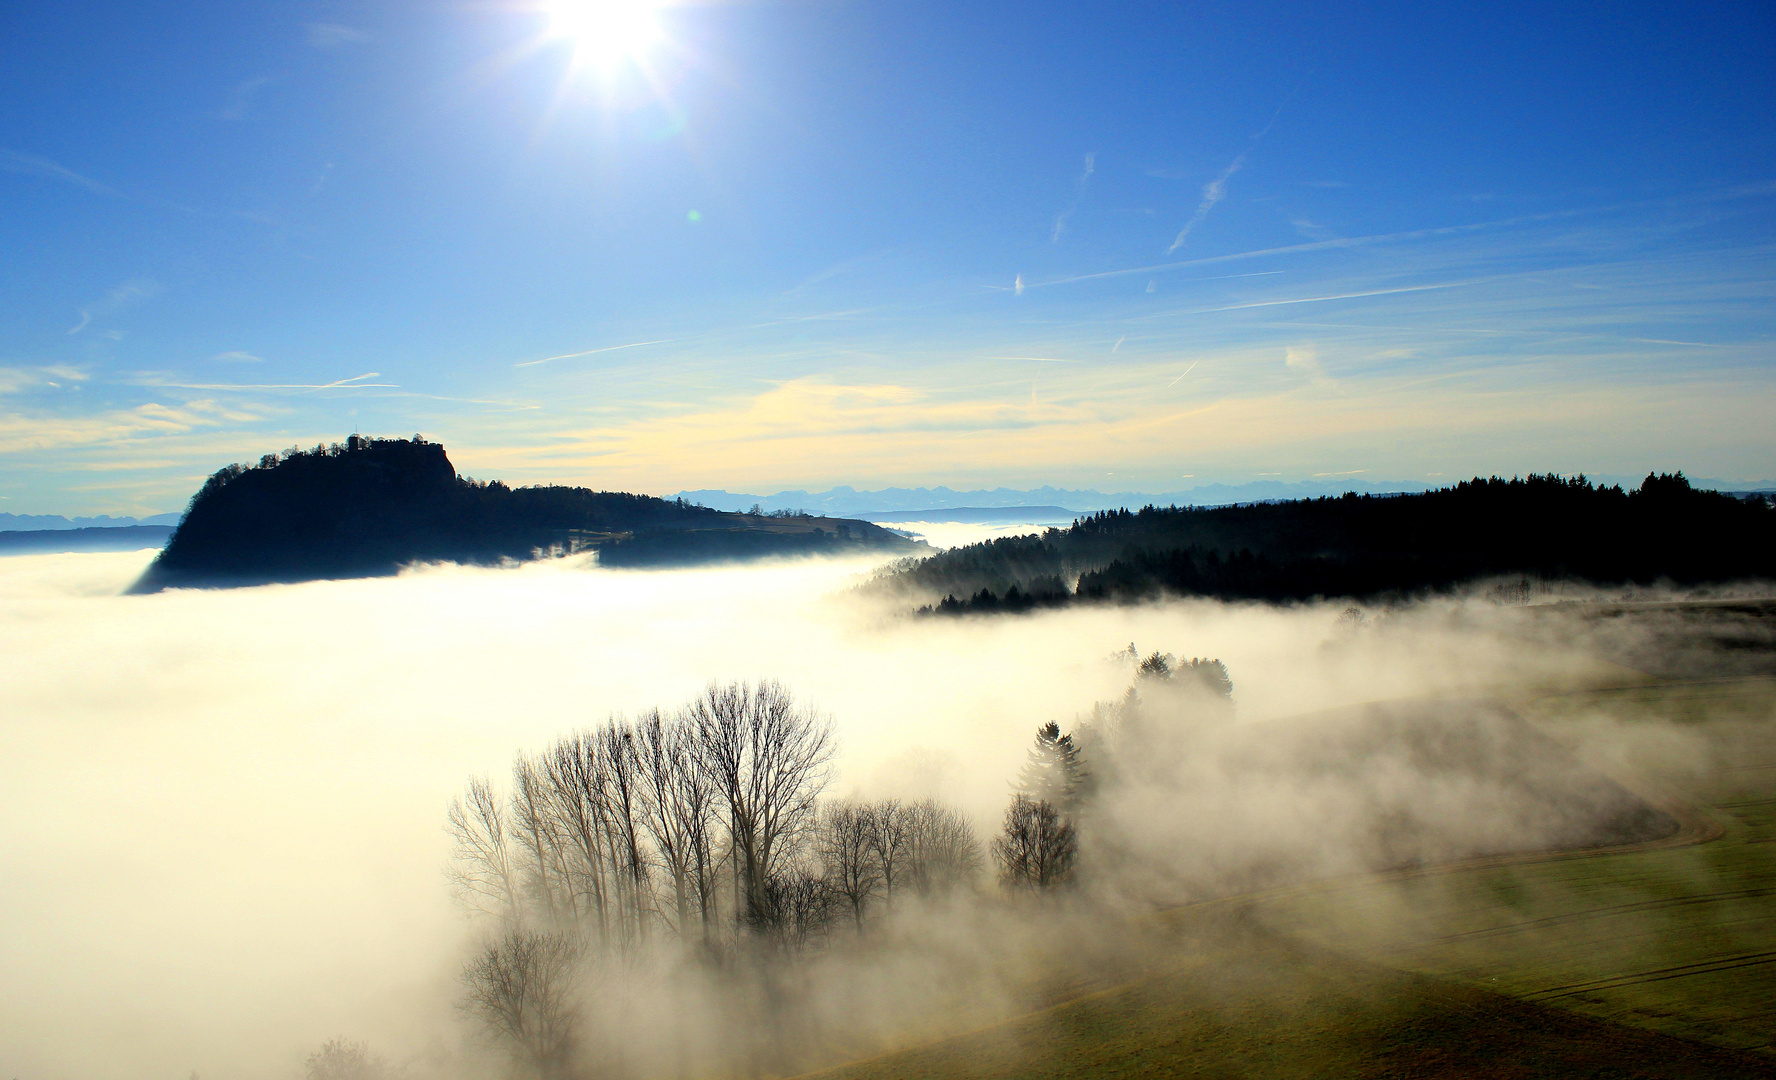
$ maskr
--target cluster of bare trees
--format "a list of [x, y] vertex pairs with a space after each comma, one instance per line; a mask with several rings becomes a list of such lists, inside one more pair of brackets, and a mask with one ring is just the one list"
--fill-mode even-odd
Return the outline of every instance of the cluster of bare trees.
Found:
[[904, 890], [926, 895], [971, 883], [982, 861], [972, 830], [961, 813], [933, 802], [820, 805], [835, 744], [830, 721], [797, 703], [780, 684], [714, 684], [672, 716], [654, 710], [633, 721], [617, 719], [561, 739], [540, 753], [519, 756], [507, 795], [479, 778], [448, 809], [448, 826], [456, 845], [449, 875], [462, 902], [497, 919], [498, 930], [465, 969], [466, 1008], [544, 1075], [556, 1074], [574, 1054], [577, 973], [599, 959], [639, 957], [646, 946], [677, 942], [686, 954], [702, 959], [799, 952], [846, 919], [861, 931], [873, 901], [889, 903]]
[[1000, 869], [1002, 881], [1009, 886], [1044, 891], [1065, 884], [1071, 880], [1078, 851], [1078, 832], [1073, 820], [1048, 799], [1034, 799], [1020, 792], [1007, 809], [1001, 833], [993, 841], [992, 850]]
[[[621, 992], [644, 962], [723, 981], [797, 970], [782, 963], [818, 944], [838, 949], [906, 899], [972, 889], [982, 876], [983, 852], [965, 815], [937, 802], [822, 800], [835, 745], [832, 724], [773, 682], [714, 684], [674, 714], [651, 711], [634, 720], [613, 719], [516, 760], [509, 793], [476, 779], [448, 811], [456, 852], [450, 875], [463, 902], [493, 917], [496, 930], [464, 969], [465, 1008], [543, 1078], [565, 1075], [591, 1052], [581, 1044], [591, 995]], [[1002, 884], [1014, 892], [1046, 893], [1072, 883], [1080, 856], [1081, 824], [1095, 829], [1101, 788], [1144, 774], [1150, 759], [1170, 754], [1179, 716], [1231, 712], [1231, 685], [1215, 660], [1179, 664], [1158, 653], [1139, 663], [1135, 684], [1121, 701], [1100, 705], [1074, 735], [1051, 722], [1040, 727], [991, 851]], [[786, 1008], [780, 986], [761, 998]]]
[[827, 782], [833, 739], [830, 722], [797, 704], [779, 684], [715, 684], [672, 717], [653, 710], [633, 722], [615, 719], [516, 760], [510, 798], [502, 798], [486, 780], [475, 780], [449, 810], [449, 827], [456, 844], [451, 876], [461, 900], [512, 925], [543, 929], [573, 929], [598, 946], [629, 948], [663, 932], [689, 943], [713, 944], [729, 922], [762, 930], [770, 926], [772, 882], [791, 874], [816, 818], [816, 801]]
[[885, 907], [892, 905], [897, 892], [909, 891], [922, 896], [945, 893], [976, 881], [983, 860], [972, 828], [961, 812], [932, 800], [905, 803], [887, 800], [874, 803], [839, 801], [825, 806], [813, 842], [828, 888], [859, 930], [878, 896]]

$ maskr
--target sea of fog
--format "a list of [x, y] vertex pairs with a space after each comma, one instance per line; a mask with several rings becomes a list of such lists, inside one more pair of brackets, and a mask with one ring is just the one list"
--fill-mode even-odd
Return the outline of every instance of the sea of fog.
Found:
[[712, 680], [774, 678], [833, 717], [841, 740], [833, 793], [940, 797], [963, 807], [989, 836], [1037, 725], [1072, 719], [1129, 686], [1130, 665], [1109, 655], [1128, 646], [1226, 661], [1243, 723], [1365, 700], [1486, 690], [1506, 681], [1557, 680], [1598, 666], [1552, 640], [1522, 641], [1490, 628], [1484, 611], [1455, 604], [1388, 618], [1357, 639], [1337, 607], [1273, 608], [1178, 602], [1131, 608], [1084, 608], [989, 620], [912, 619], [851, 592], [872, 568], [863, 561], [819, 561], [682, 571], [613, 571], [575, 558], [499, 569], [422, 567], [393, 578], [139, 596], [119, 595], [153, 557], [147, 552], [0, 558], [0, 1003], [0, 1075], [25, 1080], [301, 1076], [303, 1056], [334, 1035], [368, 1040], [399, 1060], [464, 1038], [452, 1005], [469, 934], [446, 889], [444, 809], [472, 775], [504, 776], [514, 755], [613, 714], [679, 705]]
[[936, 521], [878, 522], [885, 528], [912, 534], [914, 538], [923, 540], [935, 549], [943, 549], [1006, 537], [1040, 533], [1053, 526], [1013, 522], [971, 523]]

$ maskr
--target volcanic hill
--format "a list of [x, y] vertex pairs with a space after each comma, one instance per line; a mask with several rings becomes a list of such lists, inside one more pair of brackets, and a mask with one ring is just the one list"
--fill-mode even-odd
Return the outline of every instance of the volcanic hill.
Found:
[[178, 528], [132, 592], [152, 592], [169, 587], [219, 587], [393, 574], [404, 564], [433, 560], [480, 564], [596, 549], [603, 565], [632, 567], [682, 565], [782, 556], [843, 554], [849, 552], [914, 553], [923, 546], [867, 522], [789, 514], [755, 515], [725, 512], [650, 496], [558, 486], [518, 487], [459, 478], [442, 445], [420, 439], [370, 439], [355, 435], [346, 443], [265, 456], [256, 466], [230, 465], [211, 476], [194, 496]]

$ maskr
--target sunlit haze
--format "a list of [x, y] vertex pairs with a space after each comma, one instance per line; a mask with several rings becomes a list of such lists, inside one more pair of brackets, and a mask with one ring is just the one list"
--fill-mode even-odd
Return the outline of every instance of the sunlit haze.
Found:
[[465, 927], [444, 889], [443, 805], [471, 774], [504, 775], [514, 754], [617, 714], [677, 704], [712, 679], [778, 677], [837, 721], [841, 746], [834, 794], [946, 798], [989, 829], [1035, 724], [1071, 721], [1125, 686], [1129, 671], [1109, 656], [1127, 645], [1222, 656], [1237, 676], [1242, 717], [1251, 721], [1382, 697], [1617, 677], [1619, 670], [1547, 641], [1512, 643], [1479, 623], [1449, 623], [1447, 609], [1428, 612], [1366, 647], [1360, 662], [1326, 648], [1339, 634], [1336, 611], [1182, 605], [1077, 612], [989, 625], [904, 623], [845, 597], [868, 563], [802, 563], [750, 569], [615, 573], [567, 559], [506, 570], [423, 568], [396, 579], [120, 598], [150, 554], [20, 556], [0, 561], [0, 707], [7, 719], [0, 816], [12, 886], [1, 895], [0, 1012], [9, 1019], [0, 1052], [20, 1077], [295, 1076], [304, 1052], [343, 1030], [405, 1057], [462, 1035], [448, 1025]]
[[626, 60], [642, 61], [661, 34], [654, 3], [644, 0], [554, 0], [548, 7], [549, 35], [569, 41], [578, 58], [583, 57], [602, 69]]

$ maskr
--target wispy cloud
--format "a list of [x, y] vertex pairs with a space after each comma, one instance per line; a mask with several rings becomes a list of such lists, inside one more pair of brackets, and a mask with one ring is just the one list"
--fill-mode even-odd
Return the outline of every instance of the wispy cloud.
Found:
[[1463, 281], [1434, 283], [1301, 297], [1271, 299], [1192, 309], [1188, 311], [1165, 313], [1169, 315], [1190, 314], [1205, 314], [1300, 304], [1314, 303], [1450, 289], [1478, 284], [1487, 278]]
[[122, 197], [121, 193], [110, 186], [67, 168], [49, 159], [7, 150], [0, 150], [0, 168], [10, 172], [45, 177], [71, 184], [98, 195], [115, 198]]
[[598, 348], [515, 363], [513, 367], [526, 367], [535, 366], [559, 360], [571, 359], [648, 346], [670, 343], [678, 339], [659, 339]]
[[1245, 164], [1250, 154], [1263, 140], [1275, 124], [1283, 109], [1299, 91], [1298, 87], [1280, 104], [1264, 127], [1252, 136], [1246, 148], [1233, 159], [1225, 169], [1203, 188], [1202, 198], [1196, 211], [1183, 227], [1164, 254], [1170, 255], [1182, 246], [1191, 232], [1206, 218], [1209, 213], [1225, 196], [1228, 182]]
[[[228, 218], [281, 227], [283, 223], [264, 215], [242, 210], [213, 211], [150, 195], [135, 194], [124, 191], [68, 168], [47, 158], [0, 148], [0, 171], [43, 177], [66, 183], [101, 197], [121, 199], [137, 204], [194, 216]], [[253, 93], [272, 79], [250, 80], [236, 88], [236, 98], [219, 114], [223, 119], [238, 120], [245, 116]]]
[[0, 454], [15, 454], [119, 443], [144, 437], [159, 438], [186, 433], [196, 429], [251, 422], [260, 418], [205, 398], [171, 405], [151, 401], [126, 409], [71, 416], [0, 413]]
[[1031, 289], [1125, 276], [1151, 274], [1197, 266], [1203, 266], [1250, 259], [1332, 250], [1386, 243], [1419, 240], [1548, 221], [1581, 215], [1593, 211], [1571, 210], [1459, 225], [1435, 227], [1389, 233], [1315, 241], [1290, 245], [1084, 274], [1028, 283]]
[[1301, 374], [1316, 382], [1324, 382], [1329, 381], [1323, 366], [1319, 359], [1317, 351], [1310, 346], [1300, 345], [1285, 346], [1284, 364], [1288, 370]]
[[373, 38], [370, 33], [362, 29], [335, 23], [307, 23], [305, 27], [307, 43], [319, 49], [331, 50], [369, 41]]
[[1182, 246], [1190, 234], [1207, 216], [1212, 209], [1224, 198], [1228, 180], [1244, 166], [1249, 152], [1242, 152], [1213, 180], [1203, 188], [1202, 198], [1193, 216], [1187, 221], [1165, 253], [1169, 255]]
[[250, 111], [260, 93], [275, 81], [271, 76], [260, 76], [243, 81], [232, 88], [228, 104], [217, 114], [220, 119], [231, 121], [238, 121], [244, 119]]
[[32, 368], [12, 367], [0, 367], [0, 395], [15, 394], [23, 391], [41, 388], [59, 389], [84, 383], [90, 377], [84, 370], [64, 365], [52, 365]]
[[311, 392], [333, 390], [398, 389], [400, 384], [384, 383], [373, 383], [363, 381], [381, 377], [380, 373], [370, 372], [353, 377], [322, 384], [211, 384], [189, 383], [149, 379], [143, 380], [143, 384], [173, 388], [215, 391], [276, 390]]
[[1738, 349], [1736, 344], [1638, 336], [1590, 331], [1566, 331], [1538, 328], [1515, 327], [1507, 329], [1460, 327], [1442, 327], [1423, 325], [1399, 325], [1279, 321], [1270, 325], [1325, 329], [1402, 331], [1417, 333], [1518, 337], [1522, 336], [1543, 337], [1571, 340], [1595, 340], [1642, 344], [1670, 345], [1711, 349]]
[[220, 361], [239, 362], [262, 362], [262, 357], [240, 350], [232, 350], [215, 355], [212, 359]]
[[[95, 316], [109, 315], [132, 305], [138, 301], [158, 295], [164, 288], [153, 279], [139, 278], [127, 281], [109, 290], [105, 298], [80, 310], [80, 320], [66, 332], [70, 335], [78, 335], [90, 326]], [[102, 335], [117, 341], [122, 339], [122, 331], [113, 330], [102, 331]]]
[[109, 307], [121, 307], [140, 299], [149, 298], [159, 294], [162, 290], [162, 286], [152, 279], [138, 278], [123, 282], [108, 292], [106, 302]]
[[1028, 287], [1037, 288], [1131, 275], [1155, 273], [1240, 260], [1351, 248], [1377, 244], [1450, 237], [1481, 231], [1547, 223], [1568, 219], [1598, 216], [1632, 210], [1699, 205], [1743, 199], [1764, 198], [1776, 193], [1776, 181], [1689, 193], [1673, 197], [1580, 207], [1471, 223], [1312, 241], [1298, 244], [1090, 273], [1028, 283]]
[[1066, 229], [1068, 220], [1078, 208], [1085, 194], [1089, 182], [1095, 171], [1095, 152], [1085, 154], [1082, 172], [1077, 182], [1074, 198], [1071, 204], [1057, 216], [1054, 222], [1051, 235], [1051, 243], [1057, 243]]
[[1190, 363], [1192, 364], [1167, 384], [1168, 389], [1174, 386], [1193, 371], [1200, 362], [1200, 360]]

